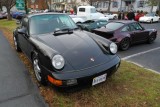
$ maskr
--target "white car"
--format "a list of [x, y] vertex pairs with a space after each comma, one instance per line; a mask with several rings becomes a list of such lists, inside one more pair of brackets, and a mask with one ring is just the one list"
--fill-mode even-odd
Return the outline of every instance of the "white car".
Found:
[[78, 23], [82, 23], [86, 21], [81, 17], [76, 16], [78, 15], [69, 15], [76, 24]]
[[107, 13], [104, 15], [110, 19], [117, 19], [118, 18], [118, 14]]
[[85, 21], [90, 20], [104, 19], [104, 20], [108, 21], [109, 18], [107, 17], [103, 14], [99, 12], [97, 12], [95, 7], [93, 6], [79, 6], [77, 10], [77, 16], [82, 17], [86, 18], [85, 19]]
[[158, 15], [155, 13], [151, 13], [147, 14], [145, 16], [141, 17], [140, 16], [139, 22], [146, 22], [151, 23], [160, 21], [160, 19], [159, 15]]

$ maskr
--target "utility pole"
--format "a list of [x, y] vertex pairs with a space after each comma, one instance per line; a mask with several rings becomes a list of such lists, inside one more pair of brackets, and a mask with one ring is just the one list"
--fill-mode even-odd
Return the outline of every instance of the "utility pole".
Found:
[[24, 0], [25, 5], [24, 9], [25, 7], [26, 14], [28, 14], [27, 2], [27, 0]]

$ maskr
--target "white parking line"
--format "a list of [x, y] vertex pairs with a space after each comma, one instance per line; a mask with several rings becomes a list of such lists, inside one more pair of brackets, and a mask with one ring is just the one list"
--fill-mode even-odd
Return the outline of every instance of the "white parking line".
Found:
[[122, 60], [126, 60], [133, 57], [144, 54], [150, 52], [157, 50], [159, 50], [160, 48], [160, 47], [156, 47], [158, 48], [155, 48], [142, 52], [131, 55], [121, 58]]
[[157, 74], [160, 74], [160, 72], [156, 71], [152, 69], [147, 68], [135, 62], [129, 61], [125, 61], [133, 64], [134, 64], [145, 69]]

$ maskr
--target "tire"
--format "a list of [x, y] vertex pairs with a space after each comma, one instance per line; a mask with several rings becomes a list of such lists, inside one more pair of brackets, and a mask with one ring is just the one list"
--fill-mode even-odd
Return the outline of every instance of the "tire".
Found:
[[149, 37], [147, 43], [151, 44], [152, 43], [153, 43], [156, 38], [156, 35], [149, 35]]
[[113, 16], [115, 17], [112, 19], [116, 20], [117, 18], [117, 16]]
[[129, 38], [125, 38], [123, 39], [122, 39], [119, 46], [120, 50], [125, 51], [126, 49], [127, 51], [130, 46], [130, 39]]
[[41, 70], [40, 66], [39, 65], [39, 60], [37, 56], [38, 55], [33, 54], [32, 59], [33, 68], [35, 75], [36, 78], [38, 82], [42, 84], [43, 85], [47, 85], [47, 81], [45, 77], [45, 76]]
[[14, 35], [13, 37], [14, 45], [17, 52], [21, 52], [21, 47], [20, 49], [19, 44], [16, 37]]
[[150, 23], [152, 24], [153, 23], [153, 19], [151, 19]]

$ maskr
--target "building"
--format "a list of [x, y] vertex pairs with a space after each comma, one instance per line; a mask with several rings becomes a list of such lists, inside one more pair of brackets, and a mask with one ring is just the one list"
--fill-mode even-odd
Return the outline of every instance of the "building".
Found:
[[28, 3], [28, 8], [34, 9], [37, 10], [44, 10], [50, 8], [50, 0], [28, 0], [27, 5]]
[[77, 6], [82, 5], [87, 5], [87, 3], [85, 2], [80, 1], [82, 0], [51, 0], [51, 9], [54, 10], [60, 11], [64, 10], [68, 10], [68, 12], [71, 8], [74, 9], [72, 8], [77, 8]]
[[[135, 11], [139, 10], [142, 11], [140, 10], [148, 12], [152, 11], [151, 10], [151, 6], [148, 5], [146, 1], [148, 0], [111, 0], [110, 9], [111, 12], [115, 12], [123, 10], [123, 11], [127, 11], [131, 10], [131, 9]], [[105, 0], [92, 0], [92, 5], [96, 7], [98, 9], [96, 10], [107, 11], [109, 6], [109, 2]], [[156, 11], [157, 7], [158, 6], [154, 6], [153, 9], [154, 13]]]

